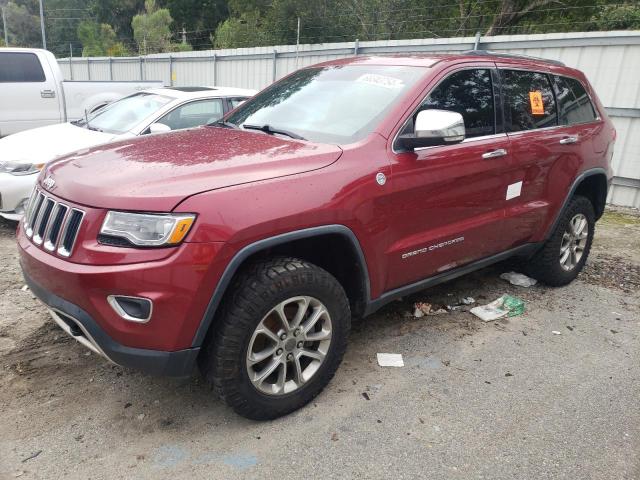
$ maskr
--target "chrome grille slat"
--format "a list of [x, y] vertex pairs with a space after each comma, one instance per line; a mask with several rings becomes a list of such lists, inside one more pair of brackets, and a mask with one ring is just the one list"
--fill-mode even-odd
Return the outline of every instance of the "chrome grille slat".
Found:
[[39, 245], [42, 244], [44, 236], [48, 226], [51, 214], [56, 203], [52, 198], [46, 198], [44, 202], [45, 202], [41, 208], [41, 212], [37, 223], [34, 227], [33, 242]]
[[44, 246], [46, 250], [53, 251], [56, 249], [62, 228], [69, 210], [67, 206], [61, 203], [58, 203], [52, 215], [51, 225], [46, 234]]
[[27, 236], [31, 237], [34, 233], [37, 227], [37, 225], [41, 217], [42, 211], [42, 207], [46, 198], [43, 194], [39, 192], [34, 209], [33, 217], [29, 227], [26, 232]]
[[33, 193], [28, 205], [24, 218], [24, 227], [26, 235], [31, 238], [32, 242], [53, 254], [68, 257], [72, 254], [78, 234], [83, 222], [85, 212], [58, 201], [36, 188]]
[[57, 251], [59, 255], [67, 257], [71, 255], [84, 215], [84, 212], [78, 209], [73, 208], [69, 213], [62, 233], [60, 237], [60, 246]]

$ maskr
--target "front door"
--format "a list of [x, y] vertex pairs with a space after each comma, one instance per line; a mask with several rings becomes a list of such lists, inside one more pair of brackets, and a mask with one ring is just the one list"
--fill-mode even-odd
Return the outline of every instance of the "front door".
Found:
[[496, 114], [496, 91], [492, 77], [492, 65], [446, 72], [403, 128], [403, 133], [413, 128], [413, 120], [418, 111], [429, 108], [455, 111], [463, 115], [467, 138], [460, 144], [424, 148], [413, 151], [395, 151], [391, 154], [392, 174], [392, 219], [390, 243], [386, 253], [389, 267], [386, 289], [390, 290], [454, 268], [498, 252], [504, 209], [506, 185], [505, 167], [508, 163], [510, 146], [508, 137], [502, 131], [501, 116]]

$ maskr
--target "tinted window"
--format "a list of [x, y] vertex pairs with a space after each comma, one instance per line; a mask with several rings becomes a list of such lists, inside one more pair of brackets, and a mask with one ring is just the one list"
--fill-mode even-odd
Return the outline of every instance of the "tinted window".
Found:
[[156, 122], [162, 123], [168, 126], [173, 130], [177, 130], [186, 128], [190, 128], [217, 121], [223, 116], [223, 107], [221, 99], [209, 99], [201, 101], [195, 101], [181, 106], [175, 109]]
[[6, 52], [0, 54], [0, 82], [6, 83], [45, 82], [45, 76], [41, 66], [39, 60], [35, 54], [27, 53], [20, 53]]
[[569, 125], [588, 122], [592, 121], [596, 119], [595, 111], [589, 97], [581, 83], [577, 80], [567, 77], [554, 76], [556, 92], [559, 106], [559, 120], [561, 125]]
[[506, 130], [510, 132], [549, 127], [557, 125], [556, 105], [548, 75], [541, 73], [524, 71], [502, 70], [502, 87], [505, 103], [504, 110]]
[[476, 70], [465, 70], [452, 74], [440, 83], [429, 95], [421, 106], [419, 110], [432, 109], [438, 109], [452, 111], [462, 114], [465, 123], [466, 137], [472, 137], [495, 134], [495, 120], [492, 81], [490, 70], [486, 69], [478, 69]]

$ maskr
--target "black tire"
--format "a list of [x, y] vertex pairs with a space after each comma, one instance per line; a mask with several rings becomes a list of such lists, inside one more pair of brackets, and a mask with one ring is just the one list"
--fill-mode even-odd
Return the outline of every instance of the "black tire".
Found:
[[[343, 357], [348, 341], [351, 317], [348, 299], [340, 283], [328, 272], [317, 266], [297, 258], [276, 258], [251, 265], [242, 272], [231, 286], [214, 329], [207, 339], [199, 359], [200, 368], [206, 380], [220, 397], [240, 415], [254, 420], [269, 420], [285, 415], [302, 407], [318, 395], [333, 377]], [[330, 315], [332, 332], [329, 347], [323, 362], [309, 380], [296, 390], [275, 396], [265, 394], [257, 389], [250, 380], [246, 360], [247, 352], [253, 333], [264, 317], [279, 303], [296, 296], [314, 297], [323, 303]]]
[[[527, 273], [532, 277], [550, 286], [561, 286], [566, 285], [575, 279], [582, 269], [587, 259], [592, 243], [595, 230], [595, 214], [593, 206], [589, 199], [576, 194], [570, 201], [566, 209], [562, 212], [561, 217], [550, 237], [541, 249], [531, 258], [526, 267]], [[560, 260], [560, 251], [565, 231], [569, 228], [569, 222], [579, 213], [586, 217], [588, 229], [588, 234], [582, 256], [575, 266], [569, 270], [562, 268]]]

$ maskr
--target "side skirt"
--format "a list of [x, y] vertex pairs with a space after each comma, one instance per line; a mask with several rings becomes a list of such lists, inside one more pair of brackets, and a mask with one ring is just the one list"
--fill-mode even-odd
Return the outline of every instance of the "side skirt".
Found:
[[388, 303], [396, 299], [459, 277], [488, 266], [515, 256], [529, 257], [542, 245], [537, 243], [529, 243], [482, 259], [446, 272], [441, 273], [414, 283], [386, 292], [376, 299], [369, 302], [365, 310], [365, 316], [372, 314]]

